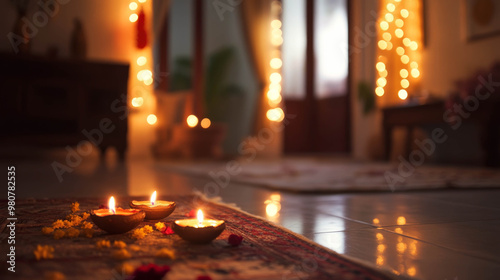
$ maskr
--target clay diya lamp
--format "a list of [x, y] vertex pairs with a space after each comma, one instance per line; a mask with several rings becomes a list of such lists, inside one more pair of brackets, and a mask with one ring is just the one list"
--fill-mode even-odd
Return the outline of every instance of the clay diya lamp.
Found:
[[90, 215], [92, 220], [96, 226], [110, 234], [119, 234], [127, 232], [137, 227], [144, 219], [146, 215], [144, 211], [137, 209], [129, 209], [115, 208], [115, 200], [113, 196], [112, 196], [109, 201], [108, 205], [109, 209], [104, 209], [92, 210]]
[[173, 231], [177, 234], [183, 239], [189, 242], [199, 244], [205, 244], [209, 243], [220, 235], [225, 228], [225, 222], [222, 220], [218, 220], [204, 219], [203, 212], [200, 210], [198, 210], [197, 219], [191, 219], [177, 220], [172, 223], [171, 227]]
[[159, 200], [156, 200], [156, 191], [154, 191], [151, 197], [150, 201], [138, 201], [134, 200], [129, 203], [130, 207], [136, 209], [143, 210], [146, 214], [145, 219], [150, 220], [159, 220], [164, 218], [170, 215], [174, 211], [176, 206], [175, 202]]

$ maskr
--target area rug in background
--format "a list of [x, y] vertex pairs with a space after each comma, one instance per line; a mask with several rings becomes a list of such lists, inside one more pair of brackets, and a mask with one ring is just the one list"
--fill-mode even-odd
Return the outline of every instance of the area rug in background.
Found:
[[[227, 168], [228, 162], [209, 162], [205, 161], [195, 162], [164, 162], [158, 163], [158, 167], [168, 171], [203, 177], [213, 181], [217, 178], [223, 178], [224, 174], [230, 174], [229, 181], [277, 190], [304, 193], [338, 193], [372, 191], [396, 191], [419, 190], [453, 188], [489, 188], [500, 187], [500, 169], [435, 166], [424, 165], [415, 167], [408, 163], [402, 163], [358, 162], [350, 160], [333, 160], [305, 158], [291, 158], [287, 159], [264, 161], [260, 160], [248, 161], [244, 159], [231, 164], [231, 171]], [[235, 163], [239, 170], [235, 172]]]
[[[177, 207], [172, 215], [162, 221], [168, 223], [178, 219], [185, 219], [188, 212], [199, 207], [203, 209], [207, 218], [221, 219], [226, 221], [226, 231], [209, 245], [195, 245], [185, 242], [175, 234], [166, 235], [156, 230], [139, 240], [132, 238], [130, 233], [110, 235], [98, 230], [92, 238], [78, 237], [55, 239], [52, 234], [46, 235], [42, 234], [42, 228], [49, 226], [57, 219], [64, 219], [70, 212], [70, 206], [74, 199], [39, 200], [18, 200], [16, 210], [16, 273], [7, 272], [6, 263], [2, 261], [0, 279], [39, 279], [45, 276], [64, 275], [65, 279], [129, 279], [130, 268], [152, 263], [161, 266], [167, 265], [170, 269], [163, 279], [189, 279], [196, 280], [200, 276], [210, 276], [201, 279], [326, 279], [392, 279], [394, 276], [351, 260], [276, 225], [226, 205], [205, 200], [197, 196], [172, 196], [160, 198], [177, 202]], [[36, 260], [33, 252], [38, 245], [54, 247], [53, 258]], [[81, 212], [93, 209], [106, 202], [104, 199], [79, 199]], [[8, 220], [2, 215], [1, 233], [2, 252], [7, 252]], [[230, 233], [244, 237], [242, 243], [235, 247], [228, 244]], [[133, 198], [127, 197], [117, 197], [117, 203], [124, 207]], [[109, 240], [112, 248], [99, 248], [95, 245], [103, 240]], [[113, 241], [121, 241], [126, 244], [125, 248], [113, 248]], [[173, 252], [173, 259], [166, 257], [158, 252], [166, 249], [166, 253]], [[7, 213], [7, 203], [2, 203], [1, 212]], [[154, 227], [155, 222], [143, 222], [139, 227], [147, 225]], [[126, 250], [130, 255], [124, 254], [122, 250]]]

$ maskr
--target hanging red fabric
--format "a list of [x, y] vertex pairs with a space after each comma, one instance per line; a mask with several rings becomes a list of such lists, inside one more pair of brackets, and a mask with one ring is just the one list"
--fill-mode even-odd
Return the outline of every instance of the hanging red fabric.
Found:
[[139, 50], [145, 48], [148, 42], [147, 33], [145, 27], [145, 14], [142, 8], [141, 7], [141, 11], [139, 13], [136, 27], [137, 29], [136, 46]]

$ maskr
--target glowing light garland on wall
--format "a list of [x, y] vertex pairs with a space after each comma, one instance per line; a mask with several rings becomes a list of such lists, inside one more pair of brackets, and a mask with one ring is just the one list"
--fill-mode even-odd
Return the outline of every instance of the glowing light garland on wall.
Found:
[[271, 121], [280, 122], [284, 120], [284, 112], [280, 106], [282, 100], [281, 89], [281, 83], [282, 79], [281, 72], [282, 63], [281, 56], [281, 46], [283, 43], [281, 16], [281, 1], [273, 1], [271, 4], [271, 9], [272, 19], [270, 24], [271, 30], [271, 43], [272, 47], [271, 54], [271, 58], [269, 62], [271, 73], [269, 77], [269, 81], [267, 95], [267, 99], [269, 107], [265, 116]]
[[[375, 94], [379, 97], [385, 96], [385, 100], [389, 102], [395, 99], [393, 93], [397, 93], [398, 100], [405, 100], [409, 97], [409, 92], [418, 90], [418, 86], [420, 78], [419, 64], [421, 59], [422, 32], [421, 23], [421, 4], [419, 0], [382, 0], [378, 25], [377, 60], [376, 64], [377, 76]], [[388, 96], [387, 97], [387, 93], [392, 93]]]
[[[150, 87], [154, 81], [153, 73], [150, 66], [152, 61], [150, 51], [149, 45], [147, 42], [147, 32], [143, 30], [141, 31], [144, 32], [143, 37], [137, 38], [138, 42], [136, 42], [136, 52], [132, 55], [131, 68], [131, 73], [136, 73], [130, 76], [137, 79], [131, 82], [132, 88], [130, 96], [130, 104], [132, 108], [141, 108], [148, 101], [146, 93], [150, 91]], [[139, 0], [130, 2], [128, 6], [131, 13], [129, 16], [129, 21], [134, 24], [140, 24], [140, 20], [144, 20], [143, 4], [147, 2], [147, 0]], [[158, 119], [155, 114], [148, 114], [146, 118], [146, 122], [151, 125], [156, 124]], [[137, 28], [141, 28], [138, 25]]]

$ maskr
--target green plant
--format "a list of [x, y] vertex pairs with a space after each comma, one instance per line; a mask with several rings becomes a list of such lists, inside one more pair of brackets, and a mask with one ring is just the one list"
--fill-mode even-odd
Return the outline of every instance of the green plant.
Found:
[[[209, 55], [205, 74], [204, 97], [203, 101], [206, 112], [206, 116], [215, 121], [220, 121], [224, 115], [220, 112], [222, 108], [224, 100], [232, 95], [242, 95], [244, 92], [242, 88], [235, 84], [227, 84], [226, 80], [230, 65], [234, 58], [234, 49], [231, 47], [223, 47]], [[170, 87], [171, 91], [187, 90], [192, 88], [192, 60], [190, 57], [182, 56], [175, 60]]]
[[364, 115], [366, 115], [375, 109], [375, 100], [374, 91], [372, 87], [369, 83], [365, 81], [362, 81], [358, 83], [358, 98], [362, 104], [363, 106], [363, 111]]

